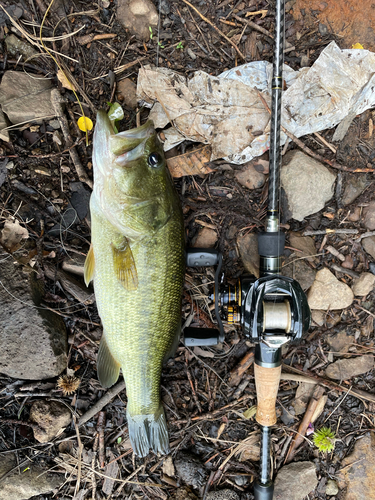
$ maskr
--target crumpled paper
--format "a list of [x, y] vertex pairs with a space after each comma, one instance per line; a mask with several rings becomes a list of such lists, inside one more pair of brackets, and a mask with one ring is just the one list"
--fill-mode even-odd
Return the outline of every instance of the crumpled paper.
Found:
[[[150, 116], [157, 128], [165, 128], [170, 124], [174, 125], [164, 130], [166, 151], [187, 139], [212, 145], [211, 161], [222, 158], [231, 163], [242, 164], [264, 153], [269, 147], [269, 131], [270, 117], [259, 96], [260, 92], [270, 107], [272, 64], [258, 60], [229, 70], [216, 77], [199, 70], [190, 80], [168, 69], [146, 66], [140, 69], [138, 77], [137, 96], [146, 106], [151, 107]], [[375, 54], [366, 50], [356, 49], [342, 50], [332, 41], [322, 52], [311, 68], [303, 68], [296, 72], [285, 64], [283, 76], [287, 87], [282, 99], [282, 125], [297, 137], [334, 127], [349, 115], [356, 116], [375, 105]], [[285, 143], [286, 135], [281, 133], [281, 142]]]

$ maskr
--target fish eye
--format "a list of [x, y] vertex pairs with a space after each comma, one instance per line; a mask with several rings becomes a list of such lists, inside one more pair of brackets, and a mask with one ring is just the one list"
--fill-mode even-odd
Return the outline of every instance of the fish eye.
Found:
[[155, 168], [159, 166], [162, 160], [160, 155], [158, 153], [154, 152], [150, 154], [148, 158], [148, 162], [149, 166]]

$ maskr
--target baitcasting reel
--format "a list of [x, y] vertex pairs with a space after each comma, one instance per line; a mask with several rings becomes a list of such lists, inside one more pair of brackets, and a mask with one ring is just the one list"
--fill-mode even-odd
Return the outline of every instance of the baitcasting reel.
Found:
[[231, 324], [240, 324], [246, 336], [256, 344], [263, 343], [271, 349], [277, 349], [290, 340], [300, 339], [309, 328], [310, 320], [310, 312], [306, 297], [300, 285], [296, 280], [286, 277], [272, 274], [263, 276], [258, 279], [251, 275], [244, 275], [240, 277], [235, 285], [219, 284], [220, 275], [222, 264], [222, 256], [218, 251], [205, 249], [187, 249], [187, 263], [188, 267], [209, 266], [217, 266], [215, 276], [215, 289], [211, 297], [215, 305], [215, 314], [219, 329], [186, 328], [184, 332], [185, 344], [191, 346], [215, 345], [224, 340], [224, 332], [221, 317]]

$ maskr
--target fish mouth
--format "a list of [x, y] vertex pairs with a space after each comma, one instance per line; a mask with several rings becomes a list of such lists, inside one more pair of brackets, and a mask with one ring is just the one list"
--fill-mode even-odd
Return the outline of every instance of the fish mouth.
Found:
[[137, 148], [140, 144], [145, 142], [150, 137], [155, 134], [154, 123], [149, 119], [145, 124], [139, 127], [135, 128], [115, 134], [112, 134], [109, 138], [109, 147], [111, 151], [115, 156], [119, 156], [132, 151]]

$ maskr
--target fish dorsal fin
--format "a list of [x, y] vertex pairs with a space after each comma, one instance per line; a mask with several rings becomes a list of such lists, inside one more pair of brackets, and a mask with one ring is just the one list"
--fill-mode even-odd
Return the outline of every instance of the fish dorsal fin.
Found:
[[95, 265], [95, 261], [94, 252], [92, 244], [91, 245], [84, 264], [84, 280], [87, 287], [92, 280], [94, 275]]
[[127, 238], [125, 236], [119, 245], [112, 244], [113, 263], [116, 276], [126, 290], [133, 291], [138, 288], [138, 275], [134, 257]]
[[103, 334], [99, 348], [97, 359], [97, 372], [100, 383], [105, 388], [111, 387], [118, 379], [120, 370], [120, 364], [115, 360], [110, 351], [107, 344], [105, 337], [103, 332]]

